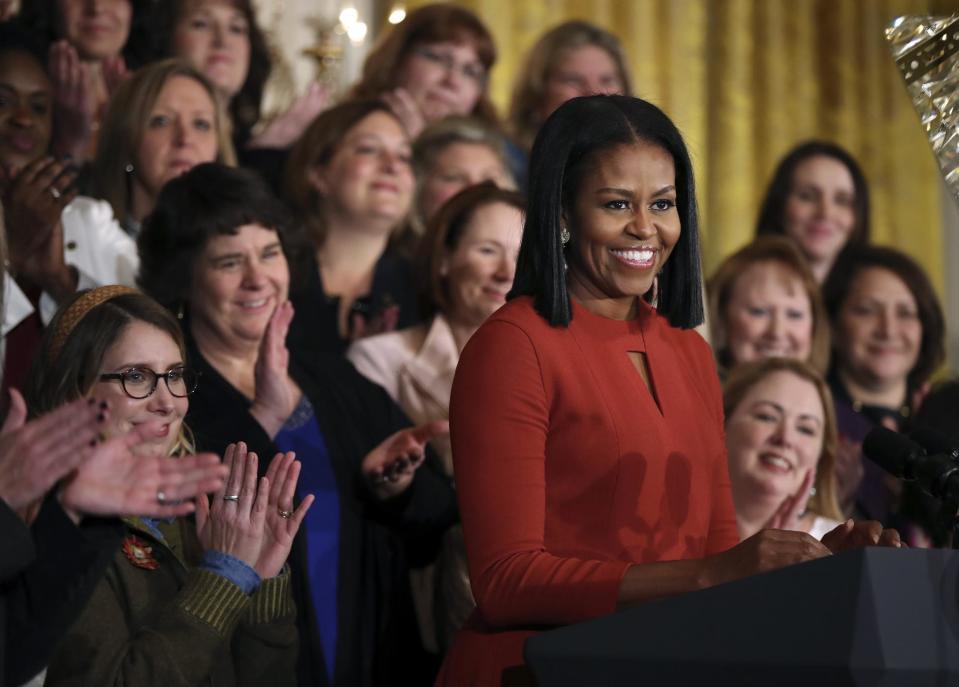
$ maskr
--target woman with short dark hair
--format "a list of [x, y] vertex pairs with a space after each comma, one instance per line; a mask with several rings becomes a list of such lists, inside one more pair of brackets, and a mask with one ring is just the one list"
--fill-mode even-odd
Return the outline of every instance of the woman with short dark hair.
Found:
[[[165, 185], [139, 239], [142, 263], [141, 285], [174, 311], [181, 311], [189, 362], [202, 373], [203, 383], [192, 399], [188, 420], [200, 447], [216, 447], [239, 438], [260, 455], [294, 450], [303, 466], [299, 484], [317, 495], [291, 554], [301, 647], [298, 672], [301, 685], [384, 685], [415, 663], [416, 631], [409, 607], [408, 567], [403, 551], [404, 542], [428, 548], [455, 519], [455, 505], [448, 479], [424, 465], [427, 441], [446, 432], [446, 422], [413, 427], [384, 391], [361, 376], [343, 359], [285, 345], [294, 310], [287, 298], [290, 280], [286, 218], [258, 175], [249, 171], [210, 164], [197, 167]], [[297, 317], [313, 318], [316, 314], [303, 310]]]

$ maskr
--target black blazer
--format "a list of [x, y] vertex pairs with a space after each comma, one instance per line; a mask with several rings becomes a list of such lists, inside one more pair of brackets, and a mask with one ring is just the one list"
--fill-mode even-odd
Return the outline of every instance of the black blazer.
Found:
[[123, 527], [118, 519], [85, 518], [78, 527], [64, 513], [53, 496], [46, 499], [35, 521], [29, 529], [16, 514], [0, 500], [0, 687], [20, 685], [44, 668], [60, 640], [83, 609], [122, 540]]
[[[311, 355], [308, 362], [291, 352], [290, 374], [313, 405], [329, 453], [339, 491], [340, 511], [336, 671], [331, 685], [365, 687], [406, 684], [407, 666], [420, 643], [410, 600], [406, 547], [435, 541], [456, 518], [455, 496], [448, 479], [427, 464], [419, 469], [408, 491], [390, 502], [382, 504], [371, 498], [359, 468], [364, 456], [390, 434], [411, 424], [383, 389], [366, 380], [344, 359]], [[259, 465], [263, 473], [278, 449], [249, 412], [251, 401], [234, 388], [205, 360], [193, 342], [188, 343], [188, 363], [201, 373], [199, 388], [191, 397], [187, 423], [195, 435], [198, 449], [222, 454], [228, 443], [242, 440], [261, 458]], [[301, 652], [298, 663], [300, 685], [329, 685], [318, 629], [311, 610], [309, 582], [306, 573], [305, 531], [300, 531], [290, 556], [298, 614]]]

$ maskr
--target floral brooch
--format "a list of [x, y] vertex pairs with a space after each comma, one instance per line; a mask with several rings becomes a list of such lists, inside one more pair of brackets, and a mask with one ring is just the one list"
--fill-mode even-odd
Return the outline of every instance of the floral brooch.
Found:
[[132, 534], [123, 539], [122, 550], [127, 559], [136, 567], [148, 570], [154, 570], [158, 568], [159, 564], [154, 556], [152, 547], [145, 541]]

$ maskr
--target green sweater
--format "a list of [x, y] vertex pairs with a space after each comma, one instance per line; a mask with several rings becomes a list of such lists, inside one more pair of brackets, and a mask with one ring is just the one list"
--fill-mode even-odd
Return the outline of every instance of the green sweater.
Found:
[[192, 519], [178, 518], [172, 523], [159, 526], [164, 539], [157, 539], [139, 519], [128, 520], [128, 535], [87, 606], [51, 660], [46, 681], [47, 686], [66, 685], [160, 687], [295, 685], [297, 635], [289, 572], [264, 581], [250, 597], [223, 576], [195, 567], [203, 556]]

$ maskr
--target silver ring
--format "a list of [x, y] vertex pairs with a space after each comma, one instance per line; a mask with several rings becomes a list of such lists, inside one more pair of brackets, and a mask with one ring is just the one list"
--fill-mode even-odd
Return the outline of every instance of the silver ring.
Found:
[[62, 195], [60, 191], [54, 187], [50, 187], [50, 192], [51, 194], [54, 199], [59, 199]]
[[239, 498], [239, 494], [236, 494], [232, 495], [225, 495], [222, 497], [224, 501], [237, 502], [238, 502]]
[[158, 504], [163, 505], [167, 503], [167, 498], [165, 494], [162, 490], [158, 490], [156, 496]]
[[281, 518], [288, 519], [293, 515], [293, 511], [285, 511], [287, 510], [278, 509], [278, 513]]

